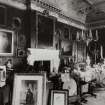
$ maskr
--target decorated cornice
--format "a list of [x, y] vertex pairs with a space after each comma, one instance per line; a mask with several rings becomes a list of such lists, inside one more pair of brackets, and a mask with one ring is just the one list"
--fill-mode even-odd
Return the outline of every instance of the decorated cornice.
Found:
[[[44, 0], [30, 0], [31, 2], [31, 9], [42, 12], [45, 10], [46, 10], [50, 13], [48, 14], [58, 19], [58, 21], [62, 22], [66, 24], [71, 25], [78, 28], [83, 29], [85, 29], [86, 25], [85, 27], [85, 23], [83, 23], [80, 21], [74, 19], [64, 14], [62, 10], [61, 9], [56, 6], [58, 5], [48, 2], [47, 2]], [[26, 8], [26, 0], [0, 0], [0, 2], [5, 4], [8, 5], [12, 6], [16, 8], [23, 9], [25, 10]], [[33, 5], [34, 8], [32, 8]]]
[[25, 11], [26, 7], [24, 3], [25, 0], [0, 0], [0, 3], [8, 5], [19, 9], [24, 9]]
[[12, 0], [10, 1], [19, 2], [25, 4], [25, 1], [27, 0]]
[[72, 24], [74, 22], [76, 24], [81, 25], [85, 27], [86, 27], [85, 23], [83, 23], [70, 17], [65, 15], [64, 13], [59, 13], [59, 16], [62, 18], [66, 19], [66, 20], [71, 22]]
[[62, 11], [56, 6], [48, 2], [46, 2], [42, 0], [33, 0], [30, 2], [34, 3], [38, 4], [37, 5], [42, 7], [48, 10], [55, 11], [53, 12], [59, 13]]
[[[65, 20], [65, 23], [69, 23], [67, 24], [71, 25], [71, 23], [72, 23], [76, 24], [80, 26], [84, 26], [82, 27], [77, 27], [80, 28], [86, 27], [85, 24], [86, 23], [83, 23], [68, 16], [63, 13], [62, 10], [61, 10], [56, 6], [48, 2], [46, 2], [43, 0], [32, 0], [32, 6], [34, 4], [38, 6], [51, 12], [55, 12], [57, 14], [54, 14], [55, 16], [58, 20], [58, 22], [60, 18], [61, 20], [61, 18]], [[38, 9], [39, 9], [39, 8], [38, 7]], [[68, 22], [68, 21], [69, 21], [70, 22]]]
[[105, 27], [105, 20], [102, 20], [94, 22], [86, 23], [86, 27], [89, 29], [94, 29], [101, 28]]

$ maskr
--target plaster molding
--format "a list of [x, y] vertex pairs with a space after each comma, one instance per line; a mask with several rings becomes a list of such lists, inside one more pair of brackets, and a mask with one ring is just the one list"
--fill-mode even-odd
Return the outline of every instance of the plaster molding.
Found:
[[88, 30], [92, 29], [90, 30], [99, 29], [105, 28], [105, 25], [100, 25], [102, 26], [98, 26], [87, 28], [87, 30]]
[[9, 6], [10, 6], [20, 9], [25, 10], [26, 8], [25, 4], [22, 2], [25, 0], [0, 0], [0, 3], [5, 4]]
[[[49, 16], [53, 16], [53, 17], [57, 18], [57, 21], [62, 22], [62, 23], [76, 27], [80, 29], [82, 29], [86, 30], [86, 28], [85, 24], [82, 23], [78, 21], [70, 19], [64, 15], [60, 14], [57, 13], [53, 11], [49, 11]], [[34, 4], [31, 4], [31, 9], [34, 10], [38, 11], [42, 13], [43, 13], [43, 12], [45, 9]]]
[[80, 28], [85, 29], [86, 25], [85, 27], [85, 23], [83, 23], [70, 17], [69, 17], [62, 13], [59, 13], [59, 17], [66, 20], [66, 22], [67, 20], [69, 24], [72, 25], [74, 25], [70, 23], [74, 23], [76, 25], [74, 26]]
[[50, 15], [58, 19], [58, 21], [59, 21], [66, 24], [74, 26], [81, 29], [86, 29], [85, 26], [86, 28], [85, 23], [83, 23], [77, 20], [71, 18], [67, 16], [58, 8], [57, 7], [43, 1], [39, 0], [33, 0], [31, 4], [31, 8], [34, 10], [42, 12], [46, 9], [49, 10], [49, 15]]
[[42, 0], [33, 0], [30, 2], [39, 6], [48, 10], [49, 10], [53, 11], [57, 13], [61, 12], [60, 8], [59, 8], [56, 6], [50, 3], [48, 3]]
[[[59, 21], [66, 24], [76, 27], [81, 29], [85, 29], [86, 25], [85, 27], [85, 23], [83, 23], [70, 17], [69, 17], [62, 12], [62, 10], [61, 10], [55, 5], [48, 2], [48, 3], [43, 0], [32, 0], [31, 3], [31, 9], [42, 12], [45, 10], [48, 10], [49, 11], [49, 15], [50, 15], [58, 19], [58, 21]], [[25, 0], [0, 0], [0, 3], [6, 4], [7, 5], [12, 6], [16, 8], [25, 10], [26, 9]]]
[[91, 23], [86, 23], [86, 27], [89, 29], [104, 28], [105, 26], [105, 20], [99, 20], [101, 21], [89, 22]]
[[95, 3], [92, 5], [97, 6], [105, 4], [105, 1], [99, 1]]

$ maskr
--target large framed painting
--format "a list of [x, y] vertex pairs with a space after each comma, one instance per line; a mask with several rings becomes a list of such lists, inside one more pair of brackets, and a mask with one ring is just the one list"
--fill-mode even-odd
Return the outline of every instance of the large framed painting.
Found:
[[51, 105], [68, 105], [68, 90], [51, 90]]
[[13, 55], [13, 48], [14, 46], [13, 41], [14, 43], [13, 31], [8, 30], [4, 29], [0, 29], [0, 55], [4, 56], [8, 56]]
[[37, 33], [37, 40], [38, 38], [37, 43], [37, 47], [40, 48], [53, 48], [54, 44], [53, 43], [54, 29], [54, 19], [52, 17], [41, 15], [43, 14], [38, 13], [37, 16], [37, 20], [38, 18], [37, 23], [37, 28], [38, 26]]
[[46, 98], [45, 92], [46, 94], [46, 73], [37, 73], [33, 74], [25, 73], [17, 73], [16, 75], [15, 73], [14, 82], [13, 97], [12, 101], [12, 105], [44, 105], [47, 103], [45, 102], [46, 100], [45, 96]]

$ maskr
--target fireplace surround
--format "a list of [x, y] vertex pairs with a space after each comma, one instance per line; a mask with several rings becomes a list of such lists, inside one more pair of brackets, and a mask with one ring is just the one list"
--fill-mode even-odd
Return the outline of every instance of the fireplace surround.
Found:
[[60, 60], [59, 55], [59, 50], [47, 49], [40, 49], [32, 48], [28, 48], [28, 53], [29, 51], [27, 59], [29, 65], [34, 66], [35, 61], [36, 62], [38, 62], [42, 63], [43, 66], [43, 63], [46, 64], [45, 62], [46, 62], [50, 61], [50, 65], [49, 63], [50, 67], [50, 73], [52, 73], [54, 69], [54, 72], [58, 73], [58, 69]]

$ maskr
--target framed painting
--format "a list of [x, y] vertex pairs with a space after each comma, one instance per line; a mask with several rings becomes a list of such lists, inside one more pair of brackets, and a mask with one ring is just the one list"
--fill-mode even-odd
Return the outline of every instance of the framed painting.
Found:
[[46, 98], [45, 92], [46, 94], [45, 90], [46, 92], [46, 73], [37, 73], [33, 74], [27, 73], [17, 73], [16, 75], [15, 73], [14, 79], [14, 83], [13, 94], [12, 105], [44, 105], [47, 103], [45, 102], [46, 100], [45, 96]]
[[51, 17], [47, 17], [39, 13], [37, 15], [38, 19], [37, 24], [38, 29], [37, 30], [37, 40], [38, 38], [37, 43], [37, 47], [40, 48], [53, 48], [54, 46], [53, 42], [54, 38], [53, 39], [54, 35], [54, 19]]
[[13, 39], [14, 41], [13, 35], [13, 31], [8, 30], [4, 29], [0, 29], [0, 55], [4, 56], [8, 56], [13, 55], [13, 46], [14, 48]]
[[69, 28], [68, 27], [64, 27], [64, 36], [63, 36], [65, 40], [70, 40], [70, 36], [69, 33], [70, 35]]
[[26, 54], [25, 50], [21, 49], [18, 48], [17, 51], [17, 56], [20, 57], [25, 57], [26, 55]]
[[68, 105], [68, 90], [51, 90], [51, 105]]
[[62, 53], [62, 55], [67, 56], [72, 56], [72, 44], [73, 46], [72, 41], [67, 40], [69, 41], [67, 41], [63, 40], [61, 43]]

